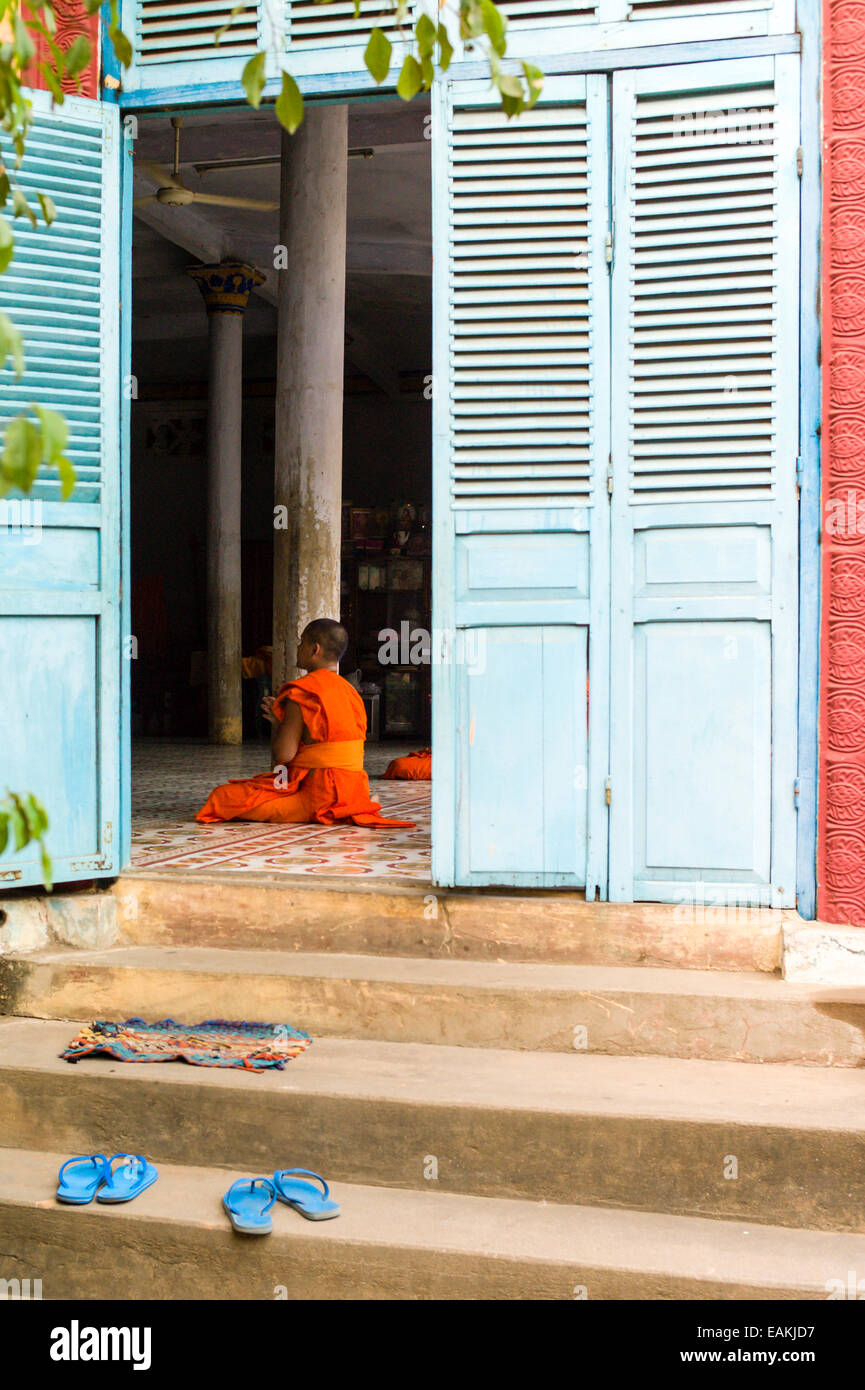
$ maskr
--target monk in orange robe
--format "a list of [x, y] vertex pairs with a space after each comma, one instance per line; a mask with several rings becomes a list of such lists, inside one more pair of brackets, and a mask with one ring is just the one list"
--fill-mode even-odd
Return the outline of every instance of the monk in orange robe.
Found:
[[380, 804], [370, 800], [368, 779], [363, 765], [366, 713], [360, 694], [338, 674], [339, 662], [347, 647], [349, 637], [341, 624], [327, 618], [311, 622], [302, 634], [296, 655], [297, 666], [309, 674], [284, 684], [275, 697], [265, 697], [261, 708], [272, 727], [272, 770], [246, 779], [235, 779], [215, 789], [195, 818], [202, 823], [242, 820], [281, 823], [316, 822], [325, 825], [348, 822], [366, 827], [414, 827], [412, 822], [382, 818]]
[[385, 779], [394, 780], [431, 780], [431, 748], [428, 747], [394, 759], [389, 763], [384, 775]]

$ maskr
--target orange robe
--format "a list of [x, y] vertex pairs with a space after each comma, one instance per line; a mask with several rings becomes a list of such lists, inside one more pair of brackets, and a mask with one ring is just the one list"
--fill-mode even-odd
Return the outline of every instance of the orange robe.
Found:
[[247, 779], [235, 779], [213, 790], [196, 818], [202, 824], [239, 819], [280, 823], [317, 822], [327, 826], [343, 821], [370, 827], [414, 827], [412, 822], [382, 818], [380, 804], [370, 800], [368, 779], [362, 764], [367, 715], [360, 695], [335, 671], [319, 670], [282, 686], [274, 703], [274, 713], [282, 721], [289, 700], [299, 705], [310, 743], [301, 743], [292, 762], [280, 772], [266, 772]]
[[387, 779], [420, 780], [431, 780], [431, 748], [426, 748], [395, 759], [390, 762], [383, 776]]

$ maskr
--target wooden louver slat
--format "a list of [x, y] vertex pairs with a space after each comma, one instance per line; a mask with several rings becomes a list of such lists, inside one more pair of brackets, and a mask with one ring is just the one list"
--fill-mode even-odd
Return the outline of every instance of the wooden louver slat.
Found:
[[452, 498], [458, 508], [564, 503], [587, 505], [590, 493], [592, 340], [590, 312], [590, 246], [587, 180], [589, 149], [585, 102], [541, 110], [511, 124], [494, 108], [456, 109], [451, 126], [449, 279], [450, 285]]
[[[285, 7], [288, 42], [292, 50], [301, 50], [360, 45], [366, 46], [373, 28], [377, 27], [383, 30], [393, 41], [397, 39], [399, 30], [396, 7], [388, 0], [362, 0], [360, 13], [356, 15], [354, 0], [334, 0], [325, 6], [315, 0], [286, 0]], [[409, 33], [409, 20], [404, 26]]]
[[[173, 4], [168, 0], [138, 0], [136, 15], [137, 41], [137, 61], [143, 64], [235, 57], [253, 53], [257, 46], [258, 24], [258, 6], [255, 2], [242, 5], [234, 15], [237, 0], [183, 0]], [[227, 25], [227, 29], [215, 46], [216, 32]]]
[[772, 9], [772, 0], [765, 0], [761, 5], [760, 0], [630, 0], [629, 18], [643, 19], [652, 18], [681, 17], [691, 15], [705, 15], [727, 11], [763, 9]]
[[777, 390], [776, 155], [773, 91], [762, 88], [724, 93], [698, 93], [676, 101], [650, 95], [637, 97], [629, 144], [631, 204], [628, 244], [630, 295], [629, 336], [631, 493], [633, 502], [756, 500], [773, 496]]
[[498, 8], [507, 18], [512, 29], [545, 27], [589, 20], [596, 16], [596, 3], [592, 0], [584, 0], [584, 4], [576, 0], [498, 0]]

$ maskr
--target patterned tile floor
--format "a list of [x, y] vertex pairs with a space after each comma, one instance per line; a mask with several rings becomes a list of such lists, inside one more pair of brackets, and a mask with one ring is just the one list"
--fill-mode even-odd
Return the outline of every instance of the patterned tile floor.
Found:
[[373, 800], [380, 801], [385, 815], [416, 821], [417, 829], [371, 830], [353, 826], [326, 827], [315, 825], [268, 826], [259, 823], [235, 822], [218, 825], [200, 825], [193, 819], [214, 784], [267, 770], [270, 751], [263, 745], [246, 743], [242, 748], [223, 748], [197, 742], [155, 739], [138, 741], [133, 745], [132, 871], [253, 871], [257, 873], [391, 878], [424, 883], [430, 879], [430, 783], [387, 782], [379, 779], [390, 759], [410, 750], [408, 745], [368, 744], [366, 762]]

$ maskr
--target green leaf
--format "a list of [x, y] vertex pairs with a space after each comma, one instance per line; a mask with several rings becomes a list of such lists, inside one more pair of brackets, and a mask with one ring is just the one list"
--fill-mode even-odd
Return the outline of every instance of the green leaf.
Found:
[[13, 192], [13, 216], [26, 216], [35, 230], [37, 221], [36, 217], [21, 189], [15, 188]]
[[6, 218], [0, 217], [0, 275], [8, 267], [14, 252], [14, 236], [10, 225]]
[[37, 196], [45, 223], [49, 227], [56, 218], [57, 214], [55, 204], [50, 196], [39, 192]]
[[84, 0], [86, 12], [91, 15], [97, 12], [101, 8], [102, 0]]
[[68, 500], [74, 490], [76, 479], [75, 469], [67, 456], [63, 455], [56, 460], [62, 487], [62, 500]]
[[20, 333], [6, 314], [0, 311], [0, 367], [5, 366], [7, 359], [11, 356], [15, 373], [18, 377], [23, 373], [24, 365], [23, 343]]
[[264, 51], [259, 51], [248, 60], [242, 72], [241, 81], [250, 105], [254, 108], [259, 107], [266, 80], [265, 73], [266, 56]]
[[0, 810], [0, 855], [5, 851], [8, 841], [8, 837], [9, 819], [8, 814], [4, 811]]
[[11, 192], [11, 187], [8, 175], [0, 164], [0, 207], [5, 206]]
[[31, 407], [39, 419], [42, 429], [42, 438], [43, 460], [55, 466], [63, 455], [68, 436], [68, 427], [65, 418], [54, 410], [35, 404]]
[[282, 89], [275, 103], [275, 113], [279, 122], [290, 134], [294, 133], [303, 121], [304, 111], [303, 97], [295, 80], [289, 73], [282, 71]]
[[527, 104], [529, 110], [535, 105], [542, 92], [545, 80], [543, 72], [534, 65], [524, 62], [522, 66], [529, 94]]
[[123, 67], [127, 68], [131, 66], [133, 59], [133, 53], [130, 41], [124, 33], [115, 23], [109, 27], [109, 35], [114, 53], [117, 59]]
[[28, 492], [37, 475], [42, 455], [42, 442], [40, 432], [32, 422], [24, 416], [16, 416], [7, 426], [4, 451], [0, 457], [5, 473], [12, 483], [22, 491]]
[[16, 57], [21, 68], [26, 68], [35, 54], [35, 46], [20, 13], [16, 10], [11, 17], [14, 36]]
[[14, 840], [14, 846], [16, 851], [24, 848], [29, 841], [29, 833], [25, 817], [14, 799], [9, 814], [10, 822]]
[[239, 4], [234, 6], [230, 12], [228, 20], [226, 23], [216, 30], [214, 37], [214, 44], [218, 47], [223, 36], [230, 28], [235, 18], [244, 12], [247, 7], [243, 4]]
[[480, 0], [460, 0], [460, 22], [461, 38], [472, 38], [479, 37], [483, 32], [484, 27], [482, 10]]
[[51, 891], [53, 884], [53, 873], [52, 864], [46, 848], [43, 843], [41, 847], [41, 863], [44, 885], [47, 891]]
[[505, 37], [506, 23], [502, 15], [492, 0], [480, 0], [482, 14], [483, 28], [489, 38], [494, 51], [500, 56], [504, 56], [506, 49], [506, 41]]
[[31, 825], [34, 829], [34, 836], [39, 839], [49, 827], [48, 818], [42, 803], [30, 792], [24, 799], [25, 805]]
[[411, 101], [423, 85], [423, 75], [421, 67], [417, 60], [411, 55], [406, 55], [398, 81], [396, 89], [399, 96], [405, 101]]
[[89, 38], [83, 34], [78, 34], [66, 52], [66, 71], [68, 76], [76, 76], [85, 69], [90, 60], [92, 50]]
[[418, 20], [415, 29], [418, 51], [420, 58], [433, 56], [437, 35], [436, 26], [428, 15], [423, 13]]
[[375, 81], [379, 85], [387, 78], [391, 65], [393, 46], [389, 39], [380, 28], [376, 27], [372, 30], [364, 55], [366, 67]]
[[521, 81], [518, 77], [510, 74], [501, 74], [498, 78], [497, 85], [502, 94], [519, 100], [523, 100], [523, 89]]
[[440, 22], [437, 33], [440, 52], [440, 67], [442, 72], [446, 72], [450, 65], [454, 50], [446, 26]]
[[64, 93], [56, 72], [51, 64], [43, 61], [38, 64], [39, 71], [41, 72], [52, 95], [58, 104], [63, 104], [65, 97]]

